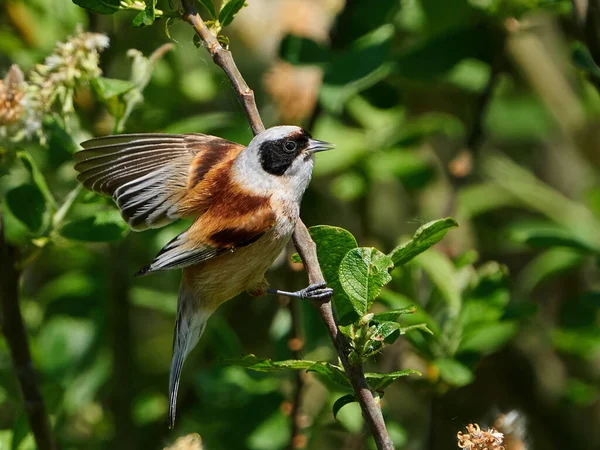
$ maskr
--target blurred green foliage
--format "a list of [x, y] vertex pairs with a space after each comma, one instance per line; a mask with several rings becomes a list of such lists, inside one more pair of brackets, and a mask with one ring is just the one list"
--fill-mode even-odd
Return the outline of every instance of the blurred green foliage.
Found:
[[[600, 445], [600, 296], [599, 69], [577, 12], [567, 0], [394, 0], [333, 2], [281, 0], [201, 1], [197, 5], [213, 31], [220, 33], [255, 94], [267, 126], [292, 116], [316, 137], [336, 143], [338, 150], [318, 156], [313, 181], [303, 201], [302, 215], [316, 241], [322, 270], [335, 293], [334, 302], [344, 334], [353, 340], [352, 358], [365, 363], [371, 388], [378, 391], [388, 429], [398, 449], [454, 449], [456, 432], [472, 421], [491, 426], [499, 413], [516, 409], [525, 427], [511, 436], [533, 449], [597, 449]], [[99, 54], [102, 75], [77, 76], [39, 122], [8, 123], [0, 110], [0, 192], [7, 239], [19, 249], [22, 311], [48, 411], [62, 448], [162, 448], [184, 434], [199, 432], [207, 449], [284, 449], [290, 444], [289, 413], [298, 369], [304, 379], [301, 444], [310, 449], [373, 448], [363, 431], [362, 420], [319, 315], [307, 304], [297, 304], [304, 362], [294, 361], [289, 338], [294, 327], [289, 306], [272, 298], [250, 300], [243, 295], [220, 308], [187, 364], [180, 391], [180, 417], [174, 432], [167, 431], [167, 380], [179, 274], [175, 271], [135, 280], [132, 275], [189, 224], [179, 223], [141, 234], [129, 233], [110, 200], [79, 189], [71, 157], [85, 138], [116, 132], [203, 132], [246, 144], [253, 136], [229, 83], [202, 48], [195, 49], [190, 26], [177, 20], [169, 2], [14, 0], [0, 3], [0, 75], [17, 63], [27, 78], [63, 42], [80, 28], [109, 36], [111, 45]], [[0, 340], [0, 448], [25, 450], [34, 447], [5, 340]], [[300, 289], [306, 282], [290, 250], [268, 274], [273, 286]], [[315, 69], [318, 77], [302, 78], [305, 68]]]

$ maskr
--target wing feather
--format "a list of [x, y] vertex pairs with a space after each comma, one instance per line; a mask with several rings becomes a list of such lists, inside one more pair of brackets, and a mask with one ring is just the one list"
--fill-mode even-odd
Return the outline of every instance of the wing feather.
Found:
[[[75, 169], [79, 172], [78, 179], [86, 188], [102, 194], [112, 196], [120, 209], [123, 217], [134, 230], [160, 227], [181, 217], [199, 215], [204, 210], [191, 208], [188, 205], [206, 205], [200, 201], [190, 203], [186, 198], [194, 186], [210, 173], [212, 169], [227, 161], [232, 161], [244, 147], [217, 137], [199, 134], [178, 135], [172, 134], [131, 134], [96, 138], [82, 143], [83, 150], [75, 154]], [[185, 208], [180, 207], [185, 202]]]

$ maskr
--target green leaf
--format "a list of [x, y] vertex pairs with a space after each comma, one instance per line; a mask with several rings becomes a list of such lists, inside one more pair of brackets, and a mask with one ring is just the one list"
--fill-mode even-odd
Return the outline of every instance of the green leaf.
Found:
[[351, 388], [351, 385], [343, 369], [338, 366], [325, 362], [319, 362], [304, 360], [292, 360], [274, 361], [270, 359], [260, 358], [252, 354], [248, 354], [240, 359], [228, 359], [224, 361], [227, 364], [237, 365], [252, 370], [260, 372], [274, 372], [286, 370], [305, 370], [315, 372], [324, 378], [340, 385], [346, 388]]
[[376, 325], [372, 333], [371, 340], [382, 343], [390, 344], [394, 342], [400, 335], [400, 324], [396, 322], [390, 321], [386, 321], [380, 323]]
[[368, 383], [371, 390], [376, 391], [381, 391], [388, 387], [392, 383], [402, 377], [413, 375], [422, 376], [421, 372], [411, 369], [404, 370], [388, 373], [384, 374], [378, 373], [365, 373], [365, 377]]
[[331, 55], [328, 49], [313, 40], [298, 36], [289, 34], [281, 41], [279, 53], [281, 59], [292, 64], [309, 65], [323, 64], [331, 60]]
[[57, 205], [55, 200], [49, 188], [43, 175], [37, 166], [35, 162], [29, 153], [22, 151], [17, 153], [19, 158], [29, 172], [31, 176], [34, 183], [42, 194], [52, 209], [56, 209]]
[[441, 379], [447, 383], [457, 387], [468, 385], [474, 380], [474, 376], [471, 370], [460, 362], [449, 358], [434, 360], [434, 365], [438, 368]]
[[423, 43], [419, 43], [405, 51], [397, 60], [396, 69], [397, 74], [404, 77], [421, 81], [433, 78], [448, 71], [461, 61], [467, 58], [490, 59], [488, 54], [493, 45], [493, 36], [490, 32], [487, 39], [480, 39], [483, 31], [481, 24], [470, 27], [451, 31], [431, 38]]
[[465, 330], [457, 352], [477, 352], [486, 354], [495, 352], [508, 342], [514, 336], [518, 330], [518, 323], [505, 321], [503, 322], [487, 323], [477, 326], [473, 326]]
[[571, 248], [557, 247], [542, 253], [533, 259], [521, 272], [517, 281], [518, 291], [524, 294], [528, 294], [539, 285], [546, 280], [557, 277], [582, 265], [586, 259], [584, 254]]
[[417, 307], [413, 305], [400, 309], [396, 309], [375, 314], [372, 319], [372, 321], [380, 322], [387, 321], [396, 321], [400, 315], [413, 314], [417, 312]]
[[455, 317], [459, 314], [462, 303], [462, 293], [458, 281], [458, 277], [453, 264], [447, 256], [436, 250], [422, 253], [412, 261], [416, 266], [422, 268], [430, 280], [437, 288], [442, 298], [448, 304], [448, 313], [451, 317]]
[[112, 14], [116, 12], [121, 9], [120, 5], [121, 1], [119, 0], [72, 0], [75, 4], [81, 7], [97, 13], [104, 14]]
[[60, 235], [69, 239], [90, 242], [105, 242], [118, 240], [124, 237], [128, 230], [128, 227], [116, 210], [102, 211], [94, 216], [78, 219], [65, 223], [59, 231]]
[[351, 302], [354, 310], [361, 317], [365, 315], [369, 310], [373, 302], [378, 295], [384, 285], [391, 281], [391, 277], [388, 272], [393, 266], [392, 260], [387, 256], [375, 248], [356, 248], [349, 251], [343, 259], [339, 268], [339, 277], [341, 285]]
[[134, 88], [134, 85], [130, 81], [126, 80], [114, 79], [102, 77], [97, 77], [89, 81], [95, 93], [103, 100], [105, 100], [122, 95]]
[[483, 173], [493, 180], [497, 186], [507, 191], [530, 209], [539, 212], [570, 231], [579, 241], [584, 242], [591, 248], [600, 248], [600, 223], [589, 209], [582, 204], [568, 198], [558, 191], [544, 183], [533, 174], [505, 156], [497, 153], [488, 153], [483, 160], [482, 167]]
[[200, 3], [207, 9], [211, 16], [211, 18], [216, 18], [217, 16], [215, 8], [213, 4], [212, 0], [199, 0]]
[[61, 316], [53, 316], [43, 326], [36, 340], [38, 353], [36, 360], [44, 374], [55, 376], [64, 382], [66, 372], [78, 373], [76, 367], [84, 357], [89, 349], [93, 346], [95, 333], [94, 325], [91, 320]]
[[339, 318], [340, 324], [346, 325], [354, 321], [356, 317], [351, 301], [345, 293], [339, 281], [339, 267], [345, 255], [352, 249], [357, 248], [357, 243], [353, 235], [345, 229], [337, 227], [324, 225], [312, 227], [308, 230], [317, 247], [317, 255], [319, 263], [325, 279], [334, 292], [333, 300], [336, 312]]
[[6, 202], [13, 215], [26, 226], [31, 232], [36, 233], [40, 232], [41, 228], [47, 220], [47, 206], [45, 198], [38, 188], [38, 187], [32, 184], [24, 184], [9, 191], [6, 195]]
[[394, 27], [390, 24], [385, 24], [355, 41], [349, 49], [333, 56], [330, 63], [326, 66], [323, 85], [320, 92], [320, 100], [326, 109], [338, 113], [347, 100], [357, 93], [373, 85], [387, 76], [392, 70], [392, 65], [388, 58], [390, 54], [392, 39], [394, 35]]
[[156, 0], [144, 0], [146, 6], [144, 11], [140, 11], [135, 17], [133, 21], [133, 26], [138, 27], [149, 26], [153, 24], [156, 18], [156, 14], [155, 10]]
[[241, 9], [245, 4], [245, 0], [227, 0], [223, 5], [219, 13], [218, 19], [222, 26], [224, 27], [230, 24], [233, 20], [235, 16]]
[[397, 247], [388, 254], [396, 267], [405, 264], [415, 257], [440, 241], [446, 234], [449, 230], [458, 226], [457, 222], [452, 217], [446, 218], [430, 222], [420, 227], [416, 232], [411, 240]]
[[338, 420], [337, 419], [337, 415], [340, 410], [346, 405], [357, 401], [354, 395], [352, 394], [348, 394], [341, 397], [337, 400], [335, 402], [332, 408], [333, 412], [334, 419]]
[[509, 235], [511, 239], [519, 243], [523, 243], [535, 248], [564, 247], [568, 247], [594, 253], [600, 253], [600, 249], [586, 241], [581, 239], [571, 231], [553, 223], [540, 223], [520, 222], [511, 226], [509, 230]]

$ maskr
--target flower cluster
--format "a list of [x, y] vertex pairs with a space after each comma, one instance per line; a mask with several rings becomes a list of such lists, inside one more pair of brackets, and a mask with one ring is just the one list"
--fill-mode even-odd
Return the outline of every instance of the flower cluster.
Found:
[[73, 112], [73, 100], [76, 88], [84, 82], [100, 75], [99, 55], [109, 44], [109, 38], [103, 34], [82, 32], [79, 28], [75, 35], [70, 37], [63, 43], [58, 43], [53, 53], [45, 59], [44, 64], [39, 64], [30, 72], [26, 83], [20, 69], [16, 65], [12, 66], [5, 79], [0, 85], [0, 137], [8, 137], [13, 143], [36, 136], [43, 142], [42, 125], [43, 116], [54, 110], [64, 117]]
[[467, 450], [505, 450], [505, 447], [501, 445], [503, 442], [504, 435], [493, 428], [489, 428], [488, 430], [482, 430], [478, 424], [469, 424], [466, 428], [468, 433], [458, 432], [457, 435], [459, 448]]
[[0, 126], [10, 125], [17, 122], [23, 114], [24, 107], [22, 102], [25, 94], [25, 85], [22, 70], [16, 65], [12, 65], [4, 80], [0, 80]]

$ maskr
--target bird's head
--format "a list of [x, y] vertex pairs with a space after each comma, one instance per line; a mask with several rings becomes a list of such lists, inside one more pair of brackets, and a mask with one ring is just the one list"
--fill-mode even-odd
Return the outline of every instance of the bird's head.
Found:
[[310, 180], [314, 163], [313, 158], [314, 153], [333, 149], [334, 145], [326, 142], [313, 139], [308, 132], [298, 126], [274, 126], [256, 135], [240, 156], [245, 169], [255, 173], [261, 173], [270, 179], [277, 178], [283, 182], [289, 182], [303, 192]]

